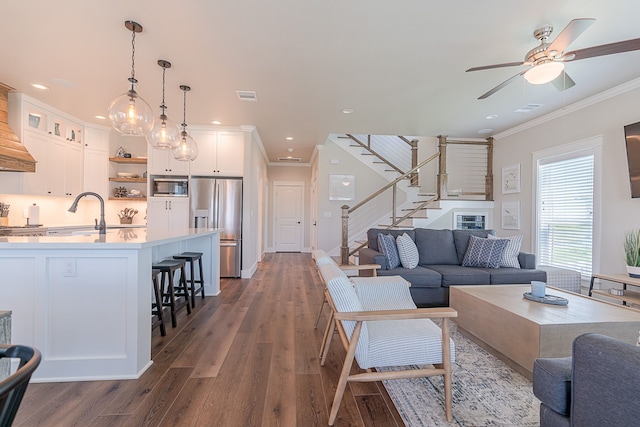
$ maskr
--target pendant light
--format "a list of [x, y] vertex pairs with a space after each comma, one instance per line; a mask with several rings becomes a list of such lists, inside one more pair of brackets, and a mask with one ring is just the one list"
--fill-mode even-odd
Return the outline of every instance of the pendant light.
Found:
[[180, 85], [180, 89], [184, 92], [183, 119], [181, 137], [179, 145], [172, 150], [174, 158], [181, 161], [193, 161], [197, 157], [198, 151], [196, 142], [193, 139], [186, 131], [187, 126], [186, 119], [186, 93], [192, 89], [188, 86], [184, 85]]
[[147, 134], [147, 140], [150, 145], [157, 149], [167, 150], [177, 147], [180, 141], [180, 131], [176, 124], [169, 120], [165, 113], [166, 106], [165, 103], [165, 75], [166, 69], [171, 67], [171, 63], [165, 60], [158, 60], [158, 65], [163, 68], [162, 75], [162, 102], [160, 106], [161, 112], [159, 118], [155, 118], [153, 126], [149, 134]]
[[135, 35], [143, 30], [141, 25], [133, 21], [125, 21], [125, 27], [132, 32], [132, 61], [131, 76], [128, 80], [131, 84], [130, 90], [116, 98], [109, 107], [108, 112], [109, 118], [113, 127], [120, 133], [131, 135], [145, 135], [149, 133], [153, 125], [153, 111], [147, 102], [139, 96], [135, 90], [135, 85], [138, 81], [135, 78]]

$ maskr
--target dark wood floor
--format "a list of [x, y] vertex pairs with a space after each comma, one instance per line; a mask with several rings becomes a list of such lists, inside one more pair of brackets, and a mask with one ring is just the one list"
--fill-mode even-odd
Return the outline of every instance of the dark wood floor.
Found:
[[[252, 279], [223, 279], [220, 296], [198, 300], [196, 310], [188, 318], [184, 309], [180, 315], [178, 328], [172, 329], [169, 323], [167, 337], [161, 338], [158, 328], [153, 331], [152, 349], [154, 364], [137, 380], [30, 384], [17, 416], [16, 426], [257, 426], [327, 426], [328, 414], [344, 355], [339, 339], [335, 335], [326, 367], [319, 367], [318, 352], [327, 317], [326, 309], [318, 328], [314, 330], [315, 317], [322, 300], [322, 286], [309, 254], [268, 254]], [[403, 426], [401, 419], [380, 383], [354, 383], [348, 387], [335, 426]]]

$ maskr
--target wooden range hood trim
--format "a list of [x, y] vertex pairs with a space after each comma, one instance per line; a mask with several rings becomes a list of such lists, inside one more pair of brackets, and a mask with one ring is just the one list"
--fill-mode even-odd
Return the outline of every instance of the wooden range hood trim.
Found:
[[35, 172], [36, 168], [36, 161], [31, 155], [10, 127], [8, 123], [8, 91], [14, 89], [0, 82], [0, 171]]

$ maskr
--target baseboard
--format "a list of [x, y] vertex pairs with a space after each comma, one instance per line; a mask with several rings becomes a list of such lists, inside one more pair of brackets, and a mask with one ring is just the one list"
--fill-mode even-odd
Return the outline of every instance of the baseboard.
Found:
[[256, 262], [248, 269], [242, 269], [241, 272], [241, 278], [246, 279], [248, 279], [252, 277], [255, 272], [256, 272], [258, 267], [258, 263]]

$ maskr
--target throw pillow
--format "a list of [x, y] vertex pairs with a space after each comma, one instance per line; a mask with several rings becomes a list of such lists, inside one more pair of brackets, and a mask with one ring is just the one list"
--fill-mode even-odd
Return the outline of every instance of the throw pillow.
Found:
[[397, 248], [401, 264], [405, 268], [411, 269], [415, 268], [418, 264], [419, 258], [419, 254], [416, 246], [413, 240], [408, 234], [404, 233], [401, 235], [397, 236], [396, 241]]
[[392, 269], [398, 267], [400, 264], [400, 260], [395, 240], [390, 234], [384, 234], [380, 233], [378, 236], [378, 246], [381, 252], [385, 257], [387, 264], [387, 269]]
[[507, 267], [516, 268], [520, 269], [521, 267], [518, 259], [518, 255], [520, 251], [523, 236], [519, 235], [507, 237], [497, 237], [489, 234], [488, 239], [503, 239], [508, 241], [506, 246], [503, 252], [502, 257], [500, 264], [500, 267]]
[[495, 268], [499, 268], [502, 257], [502, 254], [508, 242], [506, 239], [497, 239], [481, 238], [474, 236], [470, 236], [469, 244], [461, 265], [468, 267]]

